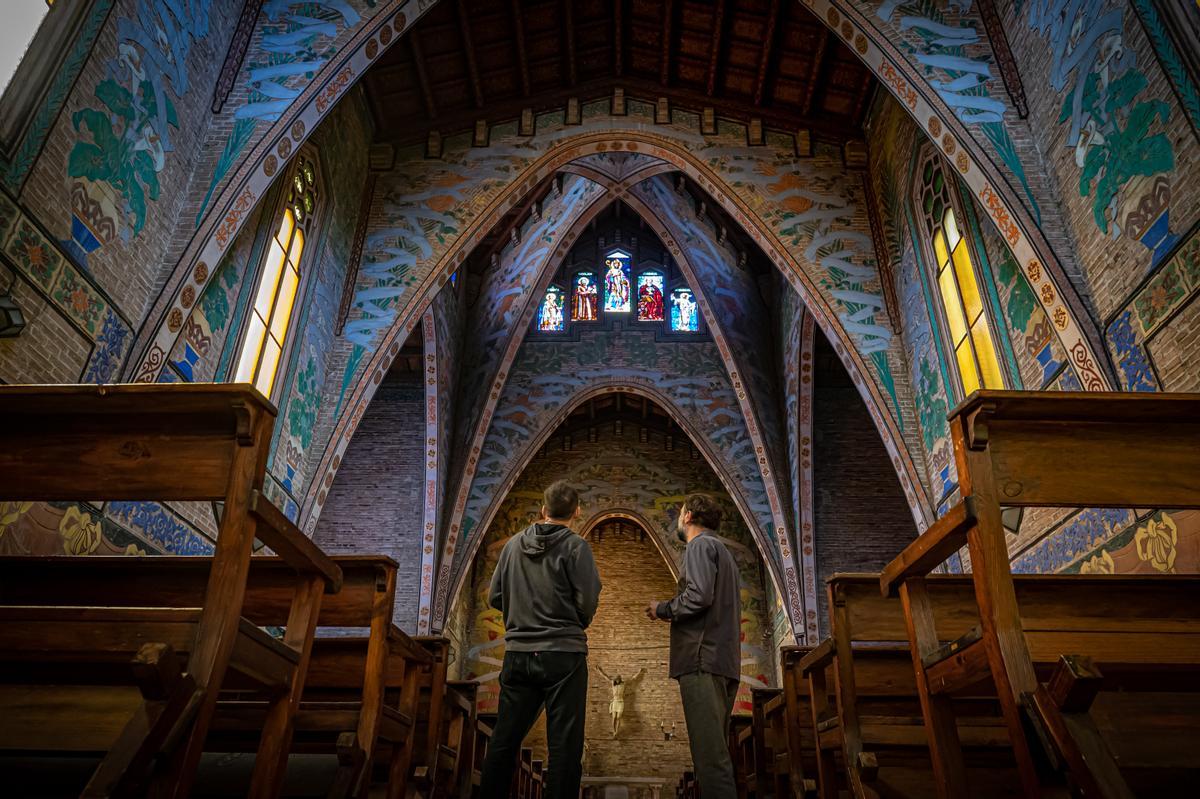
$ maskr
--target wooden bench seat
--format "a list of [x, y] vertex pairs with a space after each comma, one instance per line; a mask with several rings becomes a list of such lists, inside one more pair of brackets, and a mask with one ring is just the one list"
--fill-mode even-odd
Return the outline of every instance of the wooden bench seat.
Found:
[[807, 645], [780, 647], [782, 693], [782, 706], [786, 757], [788, 772], [786, 795], [790, 797], [808, 797], [816, 795], [817, 783], [817, 753], [808, 680], [799, 668], [799, 664], [815, 647]]
[[[105, 689], [125, 697], [134, 685], [142, 696], [119, 726], [84, 792], [86, 796], [149, 792], [172, 797], [188, 796], [227, 672], [235, 679], [274, 687], [275, 710], [262, 733], [249, 796], [273, 796], [281, 779], [294, 705], [293, 688], [302, 685], [308, 639], [324, 592], [336, 590], [342, 578], [338, 567], [261, 495], [276, 410], [250, 386], [189, 384], [98, 386], [0, 386], [0, 417], [6, 422], [0, 451], [0, 501], [132, 500], [221, 502], [220, 525], [213, 556], [205, 559], [199, 593], [186, 601], [172, 594], [166, 559], [140, 560], [135, 579], [118, 558], [0, 558], [0, 604], [14, 614], [1, 621], [0, 681], [12, 687], [38, 662], [73, 686], [67, 672], [86, 673], [98, 703]], [[288, 565], [290, 588], [285, 600], [292, 615], [288, 636], [276, 642], [241, 616], [255, 538], [270, 546]], [[62, 746], [69, 746], [74, 726], [69, 712], [41, 719], [47, 730], [60, 729]], [[17, 716], [0, 712], [4, 737], [12, 738]], [[112, 667], [119, 658], [127, 658], [128, 668]]]
[[[843, 788], [857, 798], [879, 794], [909, 797], [935, 796], [934, 778], [922, 708], [900, 602], [879, 595], [876, 575], [838, 575], [828, 579], [832, 635], [793, 665], [808, 682], [812, 715], [812, 734], [817, 743], [817, 769], [819, 796], [836, 797]], [[993, 699], [975, 694], [975, 685], [957, 685], [947, 700], [956, 704], [968, 765], [986, 778], [988, 786], [979, 796], [1011, 796], [1019, 785], [999, 704]], [[973, 599], [968, 578], [946, 578], [936, 581], [934, 605], [948, 634], [968, 632]]]
[[[1000, 509], [1033, 507], [1200, 508], [1200, 394], [1128, 394], [978, 391], [950, 414], [950, 427], [962, 500], [886, 566], [879, 580], [882, 593], [901, 599], [941, 797], [962, 796], [976, 789], [964, 771], [955, 710], [942, 696], [964, 685], [990, 685], [1002, 709], [1026, 796], [1039, 796], [1059, 778], [1039, 768], [1041, 741], [1073, 785], [1103, 796], [1127, 796], [1137, 792], [1127, 782], [1133, 775], [1114, 752], [1124, 741], [1147, 738], [1145, 715], [1133, 712], [1111, 717], [1125, 732], [1104, 737], [1089, 713], [1046, 693], [1047, 668], [1056, 669], [1062, 656], [1092, 663], [1101, 672], [1139, 674], [1132, 682], [1150, 687], [1157, 676], [1174, 671], [1183, 684], [1200, 670], [1200, 579], [1172, 575], [1059, 577], [1031, 584], [1048, 593], [1034, 598], [1012, 573]], [[964, 545], [969, 551], [974, 605], [968, 613], [979, 634], [948, 653], [943, 646], [966, 631], [947, 634], [928, 599], [931, 572]], [[1199, 751], [1187, 764], [1191, 770], [1176, 785], [1191, 785], [1200, 772]], [[1037, 734], [1031, 737], [1024, 720], [1032, 713]], [[1163, 766], [1178, 776], [1177, 763]]]

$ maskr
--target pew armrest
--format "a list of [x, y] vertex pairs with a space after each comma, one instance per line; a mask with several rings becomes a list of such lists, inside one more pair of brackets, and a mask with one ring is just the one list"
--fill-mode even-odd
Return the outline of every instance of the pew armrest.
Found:
[[954, 506], [908, 546], [884, 568], [880, 576], [880, 587], [884, 597], [895, 597], [900, 585], [911, 579], [927, 576], [938, 566], [967, 543], [967, 535], [977, 521], [974, 497], [968, 496]]
[[250, 503], [250, 512], [256, 522], [255, 536], [269, 547], [286, 563], [300, 572], [319, 575], [324, 581], [326, 593], [335, 593], [340, 590], [343, 578], [341, 568], [264, 496], [257, 490], [253, 490]]
[[478, 687], [477, 681], [467, 681], [447, 680], [446, 702], [450, 705], [456, 707], [469, 716], [474, 706], [473, 698]]
[[388, 642], [389, 654], [402, 657], [409, 661], [427, 665], [433, 663], [433, 656], [427, 648], [418, 644], [409, 636], [394, 624], [388, 627]]
[[815, 671], [825, 669], [831, 664], [836, 653], [836, 645], [834, 639], [828, 637], [799, 661], [798, 668], [804, 677]]

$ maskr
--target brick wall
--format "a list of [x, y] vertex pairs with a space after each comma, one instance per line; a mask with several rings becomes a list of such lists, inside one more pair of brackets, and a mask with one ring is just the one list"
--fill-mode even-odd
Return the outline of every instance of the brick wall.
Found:
[[317, 543], [331, 553], [378, 553], [390, 556], [399, 563], [395, 622], [407, 632], [415, 632], [419, 583], [422, 493], [423, 487], [424, 390], [421, 373], [390, 373], [383, 380], [350, 444], [314, 536]]
[[879, 571], [917, 534], [895, 473], [869, 415], [854, 386], [828, 342], [818, 332], [814, 374], [814, 496], [816, 531], [816, 559], [822, 630], [828, 632], [828, 611], [824, 580], [837, 571]]

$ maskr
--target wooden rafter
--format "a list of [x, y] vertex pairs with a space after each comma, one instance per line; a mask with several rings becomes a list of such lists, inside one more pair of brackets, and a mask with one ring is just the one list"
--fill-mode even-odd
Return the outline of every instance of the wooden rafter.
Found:
[[480, 109], [484, 107], [484, 98], [471, 35], [468, 14], [466, 7], [465, 0], [457, 0], [457, 12], [459, 27], [463, 43], [463, 48], [476, 107]]
[[754, 105], [762, 105], [769, 66], [774, 44], [779, 12], [779, 0], [772, 0], [769, 11], [767, 24], [764, 33], [754, 93]]
[[614, 73], [617, 78], [621, 78], [623, 71], [623, 43], [622, 39], [623, 27], [622, 9], [624, 4], [622, 0], [613, 0], [613, 39]]
[[531, 94], [530, 81], [530, 75], [526, 50], [523, 21], [521, 11], [521, 0], [512, 0], [511, 7], [516, 43], [519, 74], [521, 86], [522, 97], [527, 97]]
[[[832, 142], [842, 142], [849, 132], [847, 122], [840, 118], [816, 115], [811, 118], [798, 118], [794, 112], [753, 105], [749, 100], [721, 98], [719, 102], [722, 117], [747, 123], [752, 119], [761, 119], [765, 128], [790, 131], [800, 127], [810, 130], [815, 139]], [[619, 81], [626, 98], [635, 97], [640, 100], [652, 101], [661, 96], [667, 96], [671, 105], [697, 112], [713, 105], [713, 98], [702, 91], [676, 86], [665, 92], [657, 80], [626, 76]], [[429, 127], [435, 127], [444, 135], [473, 130], [480, 114], [479, 110], [470, 108], [457, 111], [443, 113], [432, 126], [412, 125], [394, 128], [396, 134], [383, 139], [397, 146], [424, 141]], [[573, 86], [536, 94], [539, 108], [565, 108], [570, 98], [575, 97], [583, 103], [612, 96], [615, 80], [610, 77], [591, 80]], [[490, 101], [486, 109], [488, 120], [492, 122], [517, 119], [530, 102], [525, 97]]]
[[437, 114], [435, 101], [417, 31], [413, 29], [408, 32], [407, 37], [409, 41], [419, 82], [429, 118], [431, 120], [435, 119]]
[[864, 73], [859, 86], [854, 110], [852, 116], [857, 127], [861, 127], [869, 107], [869, 101], [873, 94], [871, 90], [873, 75], [868, 69]]
[[663, 13], [661, 43], [661, 56], [660, 81], [664, 88], [668, 86], [670, 81], [670, 60], [672, 49], [672, 30], [674, 11], [674, 5], [673, 0], [663, 0]]
[[813, 53], [813, 59], [807, 82], [801, 115], [808, 116], [811, 112], [816, 93], [817, 85], [820, 78], [822, 66], [825, 59], [825, 54], [830, 37], [828, 29], [822, 28], [818, 44]]
[[575, 31], [573, 11], [574, 0], [562, 0], [561, 5], [563, 10], [564, 34], [566, 44], [567, 66], [566, 74], [568, 87], [574, 87], [577, 83], [577, 64], [575, 41]]
[[725, 0], [717, 0], [714, 16], [714, 23], [711, 44], [711, 49], [708, 73], [707, 88], [707, 95], [714, 96], [716, 86], [716, 80], [724, 23]]

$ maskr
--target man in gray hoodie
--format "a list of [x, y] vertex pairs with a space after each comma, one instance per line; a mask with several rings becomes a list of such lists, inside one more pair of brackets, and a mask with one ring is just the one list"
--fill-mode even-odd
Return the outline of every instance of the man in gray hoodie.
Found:
[[579, 517], [578, 493], [565, 481], [557, 481], [545, 489], [542, 519], [508, 541], [501, 552], [490, 586], [489, 605], [503, 612], [506, 650], [500, 677], [501, 691], [496, 724], [488, 749], [481, 780], [481, 796], [486, 799], [507, 797], [521, 744], [545, 705], [547, 715], [549, 764], [544, 783], [546, 799], [576, 799], [580, 791], [588, 679], [586, 630], [596, 613], [601, 585], [591, 547], [568, 526]]

